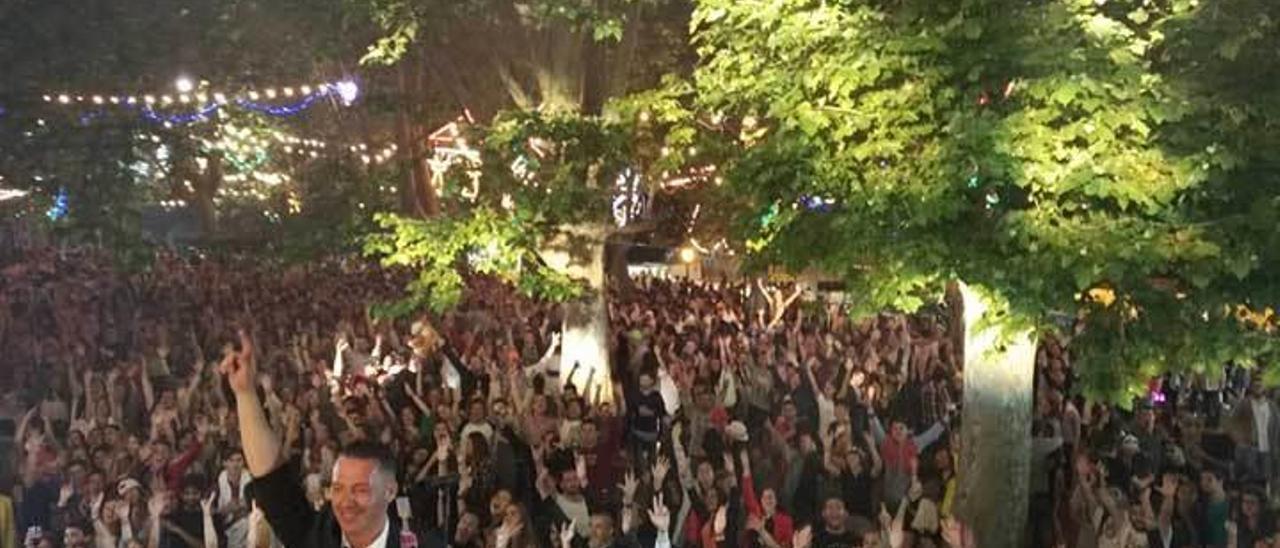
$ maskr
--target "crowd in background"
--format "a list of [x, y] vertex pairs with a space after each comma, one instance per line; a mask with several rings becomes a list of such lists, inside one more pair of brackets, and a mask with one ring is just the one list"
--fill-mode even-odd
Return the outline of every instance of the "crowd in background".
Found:
[[[120, 273], [94, 251], [46, 249], [0, 269], [0, 359], [7, 377], [0, 413], [15, 432], [11, 473], [0, 475], [0, 545], [93, 547], [279, 546], [258, 508], [239, 442], [235, 402], [214, 366], [236, 350], [236, 330], [244, 330], [258, 352], [258, 391], [312, 505], [324, 506], [330, 469], [341, 447], [358, 441], [385, 444], [398, 456], [402, 502], [389, 509], [424, 546], [516, 546], [973, 547], [971, 535], [952, 516], [962, 371], [944, 313], [886, 314], [854, 321], [839, 304], [799, 301], [792, 286], [643, 279], [609, 296], [611, 363], [560, 367], [561, 312], [556, 305], [524, 298], [494, 278], [471, 276], [461, 305], [442, 315], [398, 322], [374, 320], [367, 307], [398, 295], [406, 277], [359, 261], [338, 259], [289, 268], [247, 260], [162, 256], [146, 272]], [[1226, 375], [1166, 377], [1131, 412], [1079, 398], [1066, 345], [1047, 338], [1038, 351], [1029, 547], [1278, 546], [1269, 488], [1280, 454], [1280, 414], [1256, 379], [1232, 367]]]

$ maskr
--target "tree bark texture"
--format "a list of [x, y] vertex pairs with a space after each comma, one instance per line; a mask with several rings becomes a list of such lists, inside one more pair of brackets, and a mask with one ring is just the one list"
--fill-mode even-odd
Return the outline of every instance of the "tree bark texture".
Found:
[[986, 300], [961, 284], [965, 338], [963, 351], [964, 377], [963, 407], [957, 475], [956, 516], [976, 535], [977, 545], [986, 548], [1021, 548], [1028, 511], [1031, 464], [1031, 430], [1035, 348], [1035, 336], [1028, 330], [1000, 336], [1000, 325], [976, 325], [987, 310]]
[[[609, 230], [605, 224], [583, 224], [563, 227], [559, 235], [551, 240], [543, 251], [543, 259], [549, 266], [587, 283], [589, 289], [581, 298], [562, 304], [563, 320], [560, 369], [565, 381], [573, 383], [584, 397], [593, 402], [598, 391], [602, 402], [612, 401], [612, 381], [609, 360], [609, 335], [606, 299], [606, 242]], [[579, 364], [577, 371], [568, 378], [575, 364]]]

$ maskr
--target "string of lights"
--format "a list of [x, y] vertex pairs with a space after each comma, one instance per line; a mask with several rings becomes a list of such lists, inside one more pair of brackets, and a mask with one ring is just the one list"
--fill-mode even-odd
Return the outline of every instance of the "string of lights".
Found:
[[[177, 86], [179, 94], [141, 94], [119, 95], [52, 93], [41, 95], [45, 103], [56, 105], [93, 105], [99, 108], [81, 119], [82, 125], [103, 115], [103, 109], [111, 107], [135, 109], [144, 120], [169, 127], [193, 124], [210, 120], [225, 107], [233, 105], [245, 110], [275, 117], [291, 117], [309, 109], [324, 99], [333, 99], [345, 106], [351, 106], [360, 96], [360, 87], [354, 80], [347, 80], [294, 87], [255, 89], [234, 94], [206, 91], [194, 91], [194, 84], [184, 79], [180, 79]], [[196, 105], [195, 109], [177, 113], [166, 113], [161, 110], [179, 105]], [[289, 103], [279, 104], [269, 102], [280, 98], [297, 99]]]
[[349, 105], [357, 99], [360, 93], [359, 85], [353, 80], [348, 79], [311, 85], [289, 86], [279, 88], [269, 87], [260, 89], [254, 88], [234, 93], [209, 90], [195, 90], [195, 84], [184, 78], [180, 78], [175, 85], [179, 92], [177, 95], [165, 93], [112, 94], [56, 93], [45, 93], [41, 97], [45, 103], [65, 105], [80, 104], [134, 106], [143, 104], [168, 106], [173, 104], [212, 103], [223, 105], [240, 101], [256, 102], [264, 98], [268, 100], [298, 97], [307, 98], [313, 95], [338, 97], [343, 103]]

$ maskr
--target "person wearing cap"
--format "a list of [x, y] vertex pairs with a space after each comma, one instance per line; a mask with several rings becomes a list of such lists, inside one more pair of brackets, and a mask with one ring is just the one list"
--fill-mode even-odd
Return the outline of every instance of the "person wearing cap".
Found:
[[145, 530], [147, 513], [142, 484], [134, 478], [124, 478], [117, 484], [116, 493], [120, 497], [119, 504], [127, 509], [128, 523], [133, 532], [140, 533]]
[[227, 352], [219, 368], [235, 394], [242, 444], [248, 469], [254, 479], [251, 485], [257, 502], [276, 536], [288, 548], [400, 548], [399, 521], [389, 519], [388, 508], [398, 493], [396, 462], [390, 450], [378, 444], [356, 443], [343, 448], [333, 466], [329, 504], [318, 512], [309, 504], [300, 482], [297, 462], [285, 464], [281, 441], [272, 430], [256, 388], [257, 375], [253, 343], [246, 331], [240, 330], [240, 350]]

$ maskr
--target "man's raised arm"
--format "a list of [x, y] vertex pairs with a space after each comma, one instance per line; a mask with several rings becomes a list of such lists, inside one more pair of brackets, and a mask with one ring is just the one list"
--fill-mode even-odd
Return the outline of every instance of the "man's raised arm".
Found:
[[220, 368], [227, 379], [235, 395], [244, 455], [249, 472], [255, 477], [263, 477], [277, 468], [280, 464], [281, 446], [280, 441], [270, 426], [256, 388], [256, 366], [252, 339], [245, 330], [241, 329], [239, 335], [241, 348], [239, 352], [231, 351], [224, 355]]

